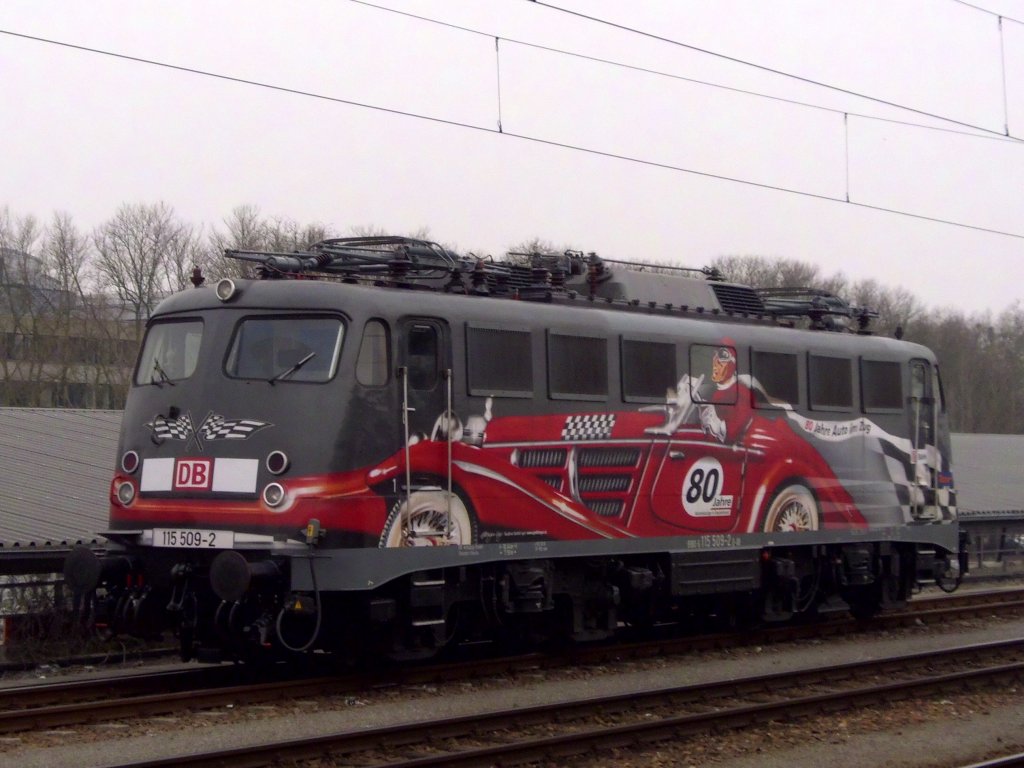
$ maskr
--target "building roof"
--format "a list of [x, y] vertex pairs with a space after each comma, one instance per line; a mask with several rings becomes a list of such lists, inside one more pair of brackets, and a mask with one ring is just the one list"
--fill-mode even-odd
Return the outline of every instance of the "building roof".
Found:
[[982, 434], [957, 433], [952, 435], [954, 485], [957, 491], [958, 508], [967, 512], [1024, 512], [1024, 435]]
[[97, 531], [107, 529], [108, 491], [114, 465], [122, 411], [1, 407], [0, 412], [0, 554], [14, 547], [36, 546], [43, 547], [94, 541]]

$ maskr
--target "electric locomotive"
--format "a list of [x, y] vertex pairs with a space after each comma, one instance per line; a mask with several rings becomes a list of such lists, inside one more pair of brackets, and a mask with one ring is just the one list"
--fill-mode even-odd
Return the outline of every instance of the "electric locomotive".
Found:
[[948, 431], [937, 361], [926, 347], [869, 333], [870, 312], [807, 290], [766, 292], [727, 282], [713, 270], [654, 270], [581, 253], [537, 254], [519, 264], [464, 258], [425, 240], [385, 237], [329, 239], [302, 253], [227, 252], [253, 265], [257, 278], [221, 281], [170, 296], [152, 314], [133, 375], [110, 492], [109, 550], [101, 559], [84, 547], [69, 555], [64, 575], [91, 619], [115, 631], [145, 635], [173, 630], [185, 659], [258, 659], [321, 650], [349, 655], [374, 649], [401, 656], [430, 654], [462, 638], [607, 638], [623, 626], [722, 618], [772, 621], [839, 606], [861, 617], [906, 600], [923, 577], [954, 589], [967, 566], [958, 531]]

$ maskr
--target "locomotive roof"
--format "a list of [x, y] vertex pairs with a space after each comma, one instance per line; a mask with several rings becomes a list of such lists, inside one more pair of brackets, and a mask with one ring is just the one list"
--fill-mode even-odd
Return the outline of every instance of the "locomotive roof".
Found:
[[[716, 270], [668, 267], [600, 259], [597, 255], [570, 251], [560, 254], [509, 254], [520, 259], [529, 258], [529, 265], [459, 256], [432, 242], [396, 237], [329, 239], [304, 252], [225, 251], [227, 256], [256, 264], [257, 280], [238, 280], [230, 305], [258, 309], [351, 311], [355, 305], [378, 305], [393, 316], [426, 312], [452, 320], [517, 322], [523, 326], [540, 321], [567, 325], [600, 326], [647, 333], [679, 334], [679, 326], [650, 320], [654, 317], [697, 322], [687, 333], [724, 336], [735, 334], [749, 340], [766, 339], [757, 328], [767, 331], [775, 343], [788, 343], [805, 348], [849, 348], [854, 342], [836, 342], [834, 337], [869, 337], [868, 323], [877, 313], [850, 305], [830, 293], [804, 288], [760, 290], [725, 281]], [[216, 291], [206, 288], [174, 295], [159, 305], [153, 316], [217, 307]], [[830, 340], [780, 335], [778, 328], [842, 331], [828, 334]], [[594, 310], [619, 313], [617, 320], [599, 320]], [[894, 341], [893, 354], [907, 355], [908, 346]], [[929, 350], [919, 346], [917, 354], [931, 358]], [[524, 312], [523, 301], [535, 305]], [[198, 271], [192, 282], [203, 283]], [[504, 301], [479, 301], [488, 297]]]
[[933, 359], [932, 353], [923, 346], [888, 338], [847, 333], [826, 333], [787, 327], [774, 318], [764, 317], [759, 321], [728, 314], [635, 306], [619, 301], [594, 300], [578, 295], [552, 296], [548, 301], [496, 300], [469, 295], [314, 280], [236, 280], [236, 293], [226, 304], [218, 299], [214, 286], [191, 289], [167, 298], [156, 309], [153, 318], [174, 314], [223, 309], [339, 312], [357, 317], [422, 315], [444, 318], [451, 322], [500, 323], [521, 328], [536, 327], [573, 331], [585, 335], [589, 332], [623, 333], [648, 336], [677, 337], [681, 335], [711, 343], [728, 337], [740, 344], [768, 344], [800, 350], [860, 350], [902, 358], [912, 355]]

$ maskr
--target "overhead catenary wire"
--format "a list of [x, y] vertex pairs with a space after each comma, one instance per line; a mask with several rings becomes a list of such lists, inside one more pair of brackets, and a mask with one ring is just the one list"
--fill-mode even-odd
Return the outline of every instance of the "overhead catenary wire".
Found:
[[953, 2], [983, 13], [1020, 24], [1024, 24], [1024, 21], [1008, 16], [1005, 14], [985, 8], [981, 6], [966, 0], [950, 0]]
[[564, 7], [542, 0], [526, 0], [532, 4], [598, 24], [724, 60], [797, 81], [859, 98], [869, 99], [874, 102], [975, 130], [1019, 139], [986, 127], [901, 104], [847, 88], [775, 68], [762, 64], [712, 50], [647, 31]]
[[495, 68], [496, 80], [497, 102], [497, 124], [498, 132], [502, 133], [502, 115], [501, 92], [500, 59], [500, 38], [495, 36], [494, 40], [495, 46]]
[[1006, 71], [1005, 39], [1003, 25], [1003, 17], [998, 17], [998, 27], [1000, 52], [1000, 60], [1002, 81], [1004, 120], [1006, 134], [1010, 135], [1009, 122], [1009, 106]]
[[351, 106], [504, 137], [514, 138], [533, 143], [695, 176], [723, 181], [760, 189], [795, 195], [830, 202], [842, 203], [857, 207], [960, 228], [1024, 240], [1024, 233], [1012, 232], [851, 200], [843, 198], [703, 171], [667, 163], [572, 144], [480, 125], [413, 112], [274, 84], [126, 54], [27, 34], [0, 28], [0, 34], [17, 38], [122, 60], [269, 90]]
[[[976, 138], [1019, 143], [1024, 143], [1024, 138], [1019, 138], [990, 129], [976, 128], [970, 130], [931, 125], [826, 106], [807, 101], [732, 86], [661, 70], [510, 37], [386, 6], [367, 0], [348, 0], [357, 5], [482, 37], [493, 38], [497, 45], [498, 41], [617, 68], [698, 85], [799, 107], [840, 115], [924, 130], [949, 133]], [[916, 112], [913, 108], [891, 102], [886, 102], [863, 94], [860, 98], [904, 110]], [[938, 120], [950, 122], [948, 118], [935, 115]], [[928, 112], [921, 115], [931, 116]]]

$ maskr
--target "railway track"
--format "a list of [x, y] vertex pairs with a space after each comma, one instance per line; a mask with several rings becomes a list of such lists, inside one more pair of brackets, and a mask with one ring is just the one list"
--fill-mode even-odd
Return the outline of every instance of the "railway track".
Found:
[[665, 658], [703, 650], [777, 644], [849, 633], [944, 621], [959, 617], [1024, 610], [1024, 590], [999, 590], [915, 601], [905, 612], [884, 615], [867, 624], [845, 619], [759, 631], [646, 640], [603, 646], [574, 648], [568, 652], [537, 652], [510, 656], [352, 673], [312, 674], [284, 666], [259, 671], [259, 680], [248, 668], [232, 666], [190, 668], [72, 681], [0, 687], [0, 734], [211, 709], [227, 705], [258, 704], [290, 698], [355, 694], [373, 689], [394, 688], [494, 677], [511, 674], [650, 658]]
[[120, 768], [139, 768], [288, 765], [325, 758], [350, 764], [382, 766], [452, 766], [511, 765], [529, 762], [561, 763], [619, 748], [641, 749], [663, 741], [683, 739], [782, 720], [809, 718], [907, 699], [1015, 683], [1024, 679], [1024, 640], [1013, 640], [779, 673], [711, 683], [671, 687], [483, 713], [479, 715], [434, 719], [390, 727], [352, 730], [315, 737], [121, 764]]
[[1024, 753], [1008, 755], [978, 763], [974, 763], [968, 766], [964, 766], [964, 768], [1024, 768]]

